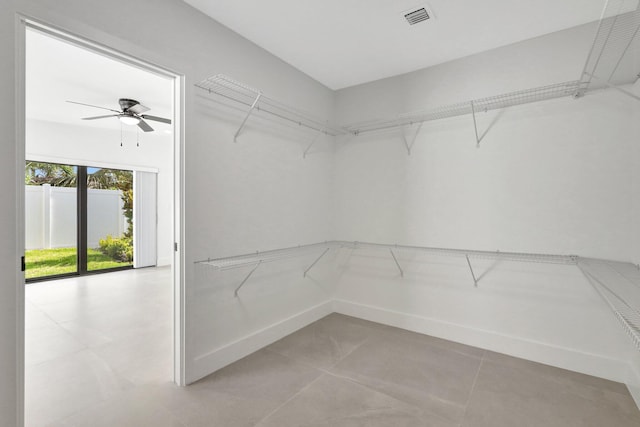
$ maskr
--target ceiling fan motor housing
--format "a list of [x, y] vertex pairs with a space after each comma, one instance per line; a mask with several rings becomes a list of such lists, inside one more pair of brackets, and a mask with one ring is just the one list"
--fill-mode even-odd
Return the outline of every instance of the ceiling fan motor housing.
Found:
[[119, 100], [119, 104], [124, 113], [125, 112], [130, 108], [134, 106], [139, 104], [139, 102], [135, 100], [131, 99], [124, 98], [120, 98]]

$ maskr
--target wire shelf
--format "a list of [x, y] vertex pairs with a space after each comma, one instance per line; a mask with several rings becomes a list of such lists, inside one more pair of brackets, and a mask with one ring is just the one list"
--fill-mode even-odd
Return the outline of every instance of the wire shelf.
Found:
[[[624, 329], [629, 335], [637, 349], [640, 350], [640, 307], [633, 302], [640, 304], [640, 289], [635, 285], [625, 287], [624, 281], [620, 279], [624, 276], [607, 262], [602, 260], [591, 260], [581, 259], [578, 266], [589, 281], [613, 312], [622, 325]], [[616, 272], [619, 276], [612, 278], [605, 279], [606, 275], [596, 269], [605, 265]], [[635, 295], [630, 295], [628, 291], [632, 291]]]
[[339, 246], [355, 249], [364, 248], [392, 250], [411, 251], [438, 255], [479, 258], [484, 259], [496, 259], [512, 261], [558, 264], [575, 265], [577, 261], [578, 257], [574, 255], [561, 255], [513, 252], [491, 251], [428, 247], [389, 244], [385, 244], [362, 242], [336, 241]]
[[[578, 267], [600, 296], [613, 312], [633, 341], [634, 345], [640, 350], [640, 286], [614, 267], [606, 260], [582, 258], [575, 255], [560, 255], [532, 253], [489, 251], [441, 248], [349, 241], [329, 241], [321, 243], [271, 250], [242, 255], [197, 261], [194, 264], [212, 267], [218, 270], [224, 270], [251, 266], [252, 268], [235, 289], [234, 294], [238, 298], [238, 293], [257, 268], [263, 263], [314, 254], [316, 258], [304, 272], [303, 278], [324, 256], [330, 249], [348, 248], [354, 250], [361, 249], [388, 250], [402, 277], [404, 277], [404, 271], [394, 251], [409, 251], [449, 256], [465, 257], [474, 284], [477, 288], [479, 279], [475, 273], [470, 258], [480, 258], [521, 262], [573, 265]], [[616, 273], [614, 277], [608, 277], [603, 273], [602, 268], [607, 268]], [[635, 268], [631, 263], [624, 264]]]
[[637, 78], [638, 69], [633, 69], [638, 65], [632, 63], [625, 65], [626, 61], [633, 61], [632, 55], [628, 57], [627, 53], [638, 49], [640, 42], [638, 34], [640, 29], [640, 4], [638, 0], [608, 0], [599, 23], [598, 29], [586, 61], [581, 79], [581, 83], [587, 88], [593, 84], [600, 85], [612, 84], [616, 85], [633, 83]]
[[576, 265], [578, 257], [574, 255], [561, 255], [529, 253], [473, 250], [428, 247], [373, 243], [353, 241], [327, 241], [327, 242], [277, 249], [228, 257], [196, 261], [195, 264], [205, 264], [220, 270], [249, 266], [262, 262], [270, 262], [299, 256], [303, 256], [322, 248], [378, 249], [410, 251], [463, 257], [467, 256], [475, 258], [496, 259], [527, 262]]
[[575, 96], [584, 84], [579, 81], [565, 82], [492, 96], [438, 107], [431, 109], [402, 114], [392, 119], [385, 119], [353, 124], [345, 126], [346, 130], [354, 134], [384, 130], [400, 127], [409, 126], [430, 121], [471, 114], [482, 111], [488, 111], [568, 96]]
[[334, 242], [319, 243], [264, 251], [258, 251], [253, 253], [220, 258], [196, 261], [195, 264], [200, 264], [210, 266], [218, 270], [224, 270], [255, 265], [261, 263], [265, 263], [303, 256], [316, 252], [320, 249], [325, 248], [331, 248], [339, 246]]
[[242, 105], [249, 108], [249, 113], [254, 109], [259, 113], [261, 112], [271, 119], [282, 120], [292, 124], [319, 132], [329, 136], [335, 136], [346, 133], [344, 130], [329, 126], [327, 122], [315, 117], [309, 113], [297, 109], [275, 100], [266, 96], [259, 90], [222, 74], [218, 74], [205, 79], [194, 85], [210, 94], [215, 95]]

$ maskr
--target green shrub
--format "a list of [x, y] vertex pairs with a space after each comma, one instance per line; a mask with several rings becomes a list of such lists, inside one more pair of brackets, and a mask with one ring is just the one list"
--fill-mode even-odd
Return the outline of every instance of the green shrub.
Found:
[[101, 239], [99, 242], [101, 252], [117, 261], [126, 262], [133, 262], [133, 243], [131, 237], [125, 237], [115, 238], [109, 235], [105, 239]]

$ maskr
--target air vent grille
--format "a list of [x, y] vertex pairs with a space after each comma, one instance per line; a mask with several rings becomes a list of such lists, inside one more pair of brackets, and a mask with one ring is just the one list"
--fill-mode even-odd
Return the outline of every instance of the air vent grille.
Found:
[[405, 18], [410, 25], [414, 25], [420, 22], [430, 19], [429, 14], [425, 8], [421, 8], [404, 14]]

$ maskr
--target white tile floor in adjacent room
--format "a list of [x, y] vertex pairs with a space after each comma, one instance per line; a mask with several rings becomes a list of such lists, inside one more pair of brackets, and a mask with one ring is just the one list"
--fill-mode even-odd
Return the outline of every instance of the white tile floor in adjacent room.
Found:
[[101, 404], [111, 404], [128, 393], [141, 387], [169, 382], [172, 377], [172, 295], [171, 270], [166, 267], [123, 271], [104, 274], [35, 283], [26, 285], [26, 325], [25, 420], [28, 427], [46, 426], [82, 412]]
[[640, 426], [640, 413], [624, 385], [342, 315], [332, 314], [188, 387], [181, 388], [171, 384], [171, 286], [169, 269], [147, 269], [29, 285], [27, 291], [27, 426], [65, 427], [74, 426], [108, 427], [149, 426], [201, 427], [376, 426], [384, 427], [441, 426], [563, 426]]

